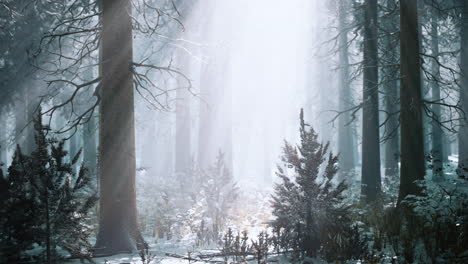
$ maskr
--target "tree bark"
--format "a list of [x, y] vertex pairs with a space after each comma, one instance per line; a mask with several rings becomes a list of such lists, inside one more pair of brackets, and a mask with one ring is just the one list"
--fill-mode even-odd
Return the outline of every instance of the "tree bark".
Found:
[[364, 87], [363, 88], [363, 112], [362, 145], [362, 187], [361, 192], [362, 198], [365, 202], [369, 202], [373, 201], [377, 198], [381, 191], [380, 156], [379, 118], [378, 105], [378, 65], [377, 32], [377, 0], [365, 0], [364, 30], [364, 47], [363, 76]]
[[461, 73], [460, 98], [460, 106], [463, 112], [461, 116], [460, 127], [458, 134], [459, 170], [459, 175], [466, 177], [468, 177], [468, 112], [468, 4], [466, 1], [462, 1], [463, 6], [462, 11], [461, 36], [461, 48], [460, 69]]
[[[388, 19], [386, 22], [386, 29], [387, 31], [384, 40], [387, 65], [384, 69], [385, 79], [384, 83], [385, 99], [385, 110], [389, 116], [386, 125], [386, 130], [389, 137], [385, 143], [385, 178], [394, 177], [398, 176], [399, 148], [398, 118], [397, 114], [398, 108], [398, 81], [397, 76], [399, 75], [398, 66], [398, 48], [397, 44], [398, 38], [394, 36], [398, 30], [396, 26], [397, 21], [394, 21], [397, 16], [393, 14]], [[391, 13], [396, 7], [395, 0], [387, 0], [387, 8]]]
[[353, 135], [351, 127], [351, 120], [349, 112], [344, 112], [352, 106], [352, 99], [349, 81], [349, 68], [348, 39], [347, 35], [348, 33], [346, 17], [347, 8], [346, 1], [339, 1], [339, 8], [339, 54], [340, 68], [339, 75], [339, 111], [344, 113], [338, 118], [338, 144], [340, 175], [340, 179], [343, 180], [347, 178], [352, 169], [354, 169], [355, 164], [354, 160]]
[[400, 202], [409, 194], [419, 194], [420, 190], [414, 181], [423, 179], [425, 174], [425, 165], [423, 133], [422, 108], [422, 99], [420, 69], [418, 19], [417, 2], [412, 0], [400, 0], [400, 23], [401, 31], [400, 35], [401, 73], [400, 95], [401, 107], [401, 157], [400, 184], [398, 202]]
[[99, 230], [95, 250], [96, 254], [112, 254], [122, 252], [131, 252], [141, 247], [146, 246], [139, 232], [137, 223], [135, 179], [136, 169], [135, 150], [134, 105], [133, 76], [131, 71], [132, 55], [132, 31], [131, 4], [130, 0], [102, 0], [101, 4], [102, 10], [102, 25], [101, 72], [102, 76], [101, 87], [99, 150], [100, 154], [100, 209]]
[[[437, 104], [432, 105], [433, 119], [431, 122], [432, 134], [432, 147], [431, 154], [432, 152], [433, 178], [436, 179], [440, 179], [443, 175], [443, 163], [444, 159], [443, 146], [442, 138], [443, 134], [442, 128], [436, 120], [440, 120], [441, 116], [441, 107]], [[439, 102], [441, 98], [440, 95], [440, 88], [439, 84], [440, 76], [440, 70], [438, 62], [439, 52], [438, 25], [439, 16], [438, 11], [434, 8], [432, 8], [431, 25], [431, 48], [432, 52], [433, 60], [431, 64], [431, 72], [434, 79], [431, 84], [432, 96], [432, 101]]]

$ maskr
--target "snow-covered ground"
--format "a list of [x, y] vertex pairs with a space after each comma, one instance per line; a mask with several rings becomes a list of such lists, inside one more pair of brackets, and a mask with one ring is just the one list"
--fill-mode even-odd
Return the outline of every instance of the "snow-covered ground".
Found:
[[[233, 209], [233, 217], [228, 221], [227, 226], [237, 232], [247, 231], [250, 238], [255, 238], [260, 232], [268, 229], [268, 223], [272, 218], [270, 202], [271, 189], [252, 187], [243, 187], [239, 197]], [[166, 264], [189, 263], [189, 261], [180, 257], [189, 255], [193, 258], [197, 258], [197, 254], [212, 254], [221, 251], [216, 245], [202, 248], [194, 248], [194, 241], [190, 240], [194, 236], [189, 236], [186, 238], [169, 240], [163, 239], [156, 240], [154, 237], [146, 236], [145, 239], [150, 245], [149, 253], [155, 257], [151, 264], [159, 263]], [[141, 259], [138, 253], [132, 254], [121, 254], [108, 257], [97, 258], [93, 259], [96, 263], [118, 264], [124, 263], [139, 264], [144, 264]], [[211, 259], [205, 263], [212, 263], [217, 260], [222, 261], [222, 259]], [[65, 263], [80, 263], [80, 260], [71, 260]], [[278, 263], [288, 263], [288, 260], [283, 260]], [[192, 260], [190, 263], [196, 262]], [[251, 262], [256, 264], [256, 261]]]

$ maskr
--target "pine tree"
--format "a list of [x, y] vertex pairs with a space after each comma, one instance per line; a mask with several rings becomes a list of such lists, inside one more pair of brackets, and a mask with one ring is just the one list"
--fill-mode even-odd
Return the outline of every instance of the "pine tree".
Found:
[[[301, 252], [307, 257], [316, 257], [320, 249], [333, 260], [342, 253], [329, 254], [325, 251], [331, 251], [331, 247], [337, 243], [343, 243], [347, 240], [352, 241], [346, 237], [351, 226], [349, 206], [344, 203], [344, 192], [347, 187], [343, 181], [336, 182], [337, 167], [338, 157], [329, 152], [329, 143], [323, 144], [318, 142], [318, 136], [314, 129], [304, 122], [303, 110], [300, 111], [300, 145], [294, 146], [286, 141], [283, 149], [284, 153], [282, 161], [288, 164], [294, 171], [293, 175], [288, 175], [288, 172], [279, 167], [277, 175], [281, 178], [282, 182], [276, 185], [272, 203], [274, 219], [272, 223], [274, 229], [280, 231], [282, 237], [289, 241], [281, 245], [286, 249], [292, 248]], [[338, 241], [340, 236], [342, 241]]]
[[37, 234], [37, 226], [35, 222], [35, 217], [37, 214], [37, 209], [34, 202], [34, 195], [31, 190], [29, 182], [26, 176], [25, 166], [22, 165], [29, 162], [29, 158], [21, 154], [21, 149], [18, 145], [11, 164], [8, 169], [8, 173], [4, 179], [2, 170], [0, 170], [0, 201], [1, 205], [0, 210], [0, 262], [5, 263], [12, 263], [19, 262], [25, 258], [23, 252], [32, 248], [36, 238], [34, 234]]
[[38, 244], [39, 252], [34, 258], [46, 263], [54, 263], [63, 257], [58, 254], [59, 250], [64, 250], [73, 256], [82, 256], [83, 250], [91, 248], [88, 240], [92, 230], [87, 224], [88, 214], [97, 201], [97, 197], [92, 187], [92, 178], [83, 164], [76, 173], [73, 168], [79, 158], [80, 152], [69, 162], [64, 161], [67, 153], [64, 149], [64, 141], [46, 138], [47, 127], [42, 124], [41, 116], [39, 112], [34, 122], [36, 149], [29, 155], [24, 155], [18, 147], [6, 178], [2, 178], [4, 191], [2, 196], [1, 223], [1, 249], [8, 249], [9, 255], [0, 257], [10, 260], [14, 259], [18, 261], [25, 257], [25, 251], [32, 248], [34, 243]]

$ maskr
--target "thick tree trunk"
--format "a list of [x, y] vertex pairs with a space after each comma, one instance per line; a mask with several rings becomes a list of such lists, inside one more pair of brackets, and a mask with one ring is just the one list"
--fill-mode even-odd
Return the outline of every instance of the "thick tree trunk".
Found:
[[461, 75], [460, 98], [460, 106], [464, 113], [462, 114], [460, 124], [461, 126], [459, 130], [458, 136], [459, 144], [458, 142], [459, 164], [459, 174], [465, 177], [468, 177], [468, 4], [466, 1], [462, 1], [463, 5], [462, 14], [461, 37], [461, 52], [460, 65]]
[[348, 37], [347, 36], [348, 33], [346, 17], [347, 8], [346, 1], [339, 1], [339, 30], [340, 34], [339, 41], [339, 59], [340, 63], [339, 90], [339, 108], [340, 112], [344, 112], [338, 119], [338, 146], [339, 158], [340, 176], [341, 180], [345, 180], [353, 168], [354, 169], [355, 164], [354, 160], [353, 135], [351, 127], [351, 118], [349, 113], [345, 112], [348, 109], [352, 106], [352, 99], [349, 81]]
[[102, 28], [101, 69], [102, 79], [101, 84], [100, 127], [100, 208], [99, 231], [95, 248], [97, 254], [104, 254], [134, 251], [138, 248], [143, 246], [144, 242], [139, 232], [137, 224], [135, 178], [136, 169], [135, 150], [134, 105], [133, 77], [131, 72], [132, 54], [132, 33], [131, 0], [102, 0]]
[[364, 201], [369, 202], [373, 201], [377, 198], [381, 191], [380, 156], [379, 122], [378, 101], [378, 73], [377, 26], [377, 0], [365, 0], [364, 31], [364, 53], [363, 72], [364, 76], [363, 99], [363, 116], [362, 147], [362, 187], [361, 194]]
[[[386, 49], [386, 60], [388, 64], [384, 70], [386, 80], [384, 81], [385, 101], [385, 108], [388, 115], [390, 115], [386, 123], [386, 130], [389, 137], [386, 141], [385, 148], [385, 177], [396, 177], [398, 174], [399, 150], [398, 115], [396, 114], [398, 110], [398, 81], [397, 76], [399, 75], [398, 66], [398, 59], [397, 44], [398, 38], [395, 36], [398, 29], [394, 20], [398, 17], [392, 13], [386, 22], [386, 35], [384, 40]], [[387, 8], [391, 13], [396, 7], [395, 0], [387, 0]]]
[[[433, 117], [434, 120], [431, 120], [432, 136], [432, 147], [431, 154], [432, 152], [433, 178], [438, 179], [443, 176], [443, 164], [444, 158], [442, 137], [443, 133], [442, 129], [438, 122], [435, 120], [440, 120], [441, 116], [441, 107], [437, 104], [432, 105]], [[435, 102], [439, 102], [441, 98], [440, 95], [440, 87], [438, 82], [440, 79], [440, 70], [438, 62], [439, 52], [438, 25], [438, 11], [434, 8], [432, 8], [431, 29], [431, 48], [432, 52], [433, 60], [431, 64], [431, 72], [435, 80], [432, 80], [431, 86], [432, 94], [432, 100]]]
[[420, 190], [414, 181], [419, 180], [423, 180], [425, 173], [422, 110], [422, 100], [420, 70], [419, 41], [417, 7], [416, 1], [410, 0], [400, 0], [400, 21], [401, 33], [400, 37], [401, 73], [400, 98], [401, 102], [401, 159], [400, 184], [398, 202], [402, 200], [409, 194], [418, 194]]

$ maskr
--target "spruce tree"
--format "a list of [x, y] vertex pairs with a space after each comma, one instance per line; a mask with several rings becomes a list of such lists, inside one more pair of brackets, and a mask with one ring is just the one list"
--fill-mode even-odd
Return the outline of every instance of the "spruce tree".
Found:
[[[293, 249], [300, 252], [306, 257], [314, 257], [321, 253], [335, 260], [341, 253], [336, 250], [335, 244], [351, 242], [352, 238], [347, 236], [351, 227], [349, 206], [344, 203], [344, 192], [347, 187], [344, 181], [338, 182], [336, 178], [338, 157], [329, 152], [329, 143], [323, 144], [318, 142], [318, 136], [314, 129], [304, 122], [303, 110], [300, 112], [300, 137], [301, 141], [298, 146], [294, 146], [286, 141], [283, 150], [282, 161], [287, 164], [289, 168], [294, 169], [292, 174], [278, 166], [278, 174], [282, 182], [275, 185], [275, 192], [272, 196], [273, 214], [275, 218], [272, 224], [275, 230], [279, 230], [283, 237], [287, 242], [282, 246], [286, 249]], [[330, 254], [331, 250], [335, 250], [334, 254]]]

